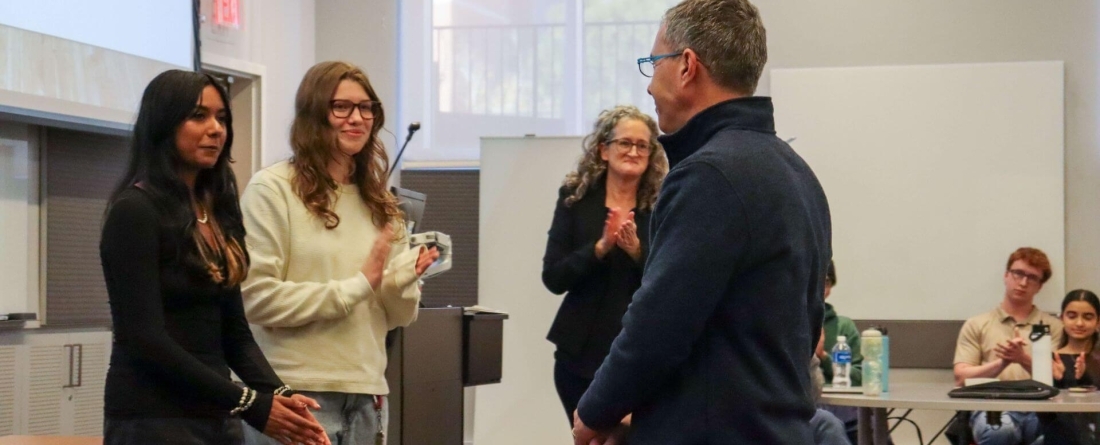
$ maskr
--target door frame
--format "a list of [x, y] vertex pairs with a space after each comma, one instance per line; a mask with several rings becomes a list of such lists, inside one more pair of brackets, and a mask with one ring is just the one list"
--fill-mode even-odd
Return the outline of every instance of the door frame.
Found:
[[221, 74], [247, 78], [253, 82], [254, 88], [258, 88], [259, 94], [253, 95], [252, 108], [254, 117], [258, 115], [259, 119], [253, 119], [250, 135], [253, 144], [250, 156], [251, 164], [250, 173], [255, 173], [263, 167], [263, 149], [267, 144], [263, 129], [267, 127], [267, 113], [263, 113], [263, 105], [269, 103], [267, 86], [264, 80], [266, 76], [266, 66], [239, 59], [222, 56], [216, 54], [204, 53], [202, 57], [202, 67], [204, 71], [209, 71]]

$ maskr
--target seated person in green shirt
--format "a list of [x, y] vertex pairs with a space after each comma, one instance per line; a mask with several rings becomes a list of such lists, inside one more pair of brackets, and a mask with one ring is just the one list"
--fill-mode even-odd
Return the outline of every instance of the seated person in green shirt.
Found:
[[[831, 358], [831, 352], [837, 341], [837, 336], [845, 336], [852, 353], [852, 362], [849, 374], [852, 386], [861, 386], [862, 378], [862, 357], [860, 349], [860, 333], [854, 322], [850, 318], [838, 315], [832, 305], [826, 302], [825, 306], [824, 329], [824, 348], [817, 353], [826, 383], [831, 384], [833, 377], [833, 364]], [[857, 443], [858, 429], [858, 409], [853, 407], [824, 405], [819, 407], [833, 414], [844, 423], [847, 435], [851, 443]], [[824, 298], [828, 299], [832, 289], [837, 283], [835, 264], [831, 260], [826, 275]]]
[[[863, 358], [860, 351], [860, 333], [855, 324], [850, 318], [838, 315], [832, 305], [825, 302], [825, 317], [824, 321], [825, 341], [823, 353], [819, 354], [820, 364], [826, 383], [831, 384], [833, 376], [833, 364], [831, 358], [831, 352], [836, 343], [838, 336], [846, 336], [846, 342], [851, 349], [852, 355], [852, 361], [850, 375], [852, 386], [861, 386], [862, 374], [862, 362]], [[837, 283], [835, 264], [831, 261], [827, 271], [824, 295], [824, 299], [828, 299], [832, 289]]]

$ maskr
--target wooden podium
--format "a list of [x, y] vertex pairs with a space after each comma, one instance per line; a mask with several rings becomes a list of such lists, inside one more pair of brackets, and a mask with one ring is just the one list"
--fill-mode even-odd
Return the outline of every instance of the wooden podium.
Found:
[[502, 324], [508, 315], [494, 314], [464, 315], [462, 307], [439, 308], [421, 308], [417, 321], [407, 328], [399, 328], [393, 333], [394, 341], [389, 349], [386, 376], [390, 389], [390, 403], [387, 445], [463, 445], [463, 387], [501, 382], [501, 346]]

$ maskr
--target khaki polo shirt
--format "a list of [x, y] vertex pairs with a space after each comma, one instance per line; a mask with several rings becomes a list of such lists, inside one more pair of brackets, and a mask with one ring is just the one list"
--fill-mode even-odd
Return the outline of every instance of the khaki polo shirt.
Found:
[[[1063, 325], [1059, 319], [1034, 307], [1024, 322], [1018, 323], [999, 306], [990, 312], [973, 317], [967, 320], [961, 330], [958, 338], [954, 361], [955, 364], [963, 363], [977, 366], [997, 360], [995, 349], [997, 344], [1005, 342], [1013, 338], [1015, 329], [1019, 327], [1020, 335], [1026, 339], [1030, 333], [1032, 326], [1040, 322], [1051, 325], [1052, 345], [1058, 345], [1063, 334]], [[997, 377], [1001, 380], [1023, 380], [1030, 379], [1030, 373], [1020, 365], [1012, 363]], [[1029, 354], [1031, 353], [1030, 341], [1025, 347]]]

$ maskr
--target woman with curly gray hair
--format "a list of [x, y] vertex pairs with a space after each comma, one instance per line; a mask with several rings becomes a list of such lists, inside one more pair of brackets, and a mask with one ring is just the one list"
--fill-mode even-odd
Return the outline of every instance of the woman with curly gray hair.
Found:
[[557, 390], [571, 427], [573, 412], [622, 327], [621, 320], [635, 290], [639, 287], [649, 241], [649, 217], [656, 201], [661, 183], [669, 168], [663, 149], [657, 140], [658, 130], [655, 120], [633, 106], [618, 106], [600, 113], [592, 132], [583, 139], [584, 152], [575, 171], [568, 174], [560, 190], [544, 258], [542, 281], [555, 294], [567, 293], [554, 321], [547, 338], [556, 345], [554, 377]]

